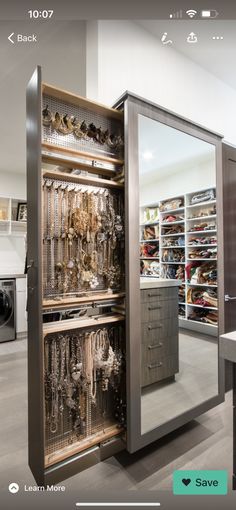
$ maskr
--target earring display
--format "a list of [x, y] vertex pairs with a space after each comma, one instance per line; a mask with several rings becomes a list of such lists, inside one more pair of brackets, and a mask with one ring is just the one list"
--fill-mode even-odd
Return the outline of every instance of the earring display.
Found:
[[46, 335], [44, 341], [44, 365], [46, 437], [46, 465], [50, 465], [56, 462], [61, 456], [65, 457], [84, 449], [88, 448], [93, 440], [103, 439], [125, 426], [125, 358], [124, 343], [124, 329], [121, 324], [114, 327], [105, 327], [101, 329], [83, 329], [52, 333]]
[[43, 216], [44, 276], [43, 280], [44, 286], [44, 294], [45, 298], [59, 295], [66, 296], [79, 292], [101, 290], [121, 290], [124, 280], [124, 268], [122, 262], [124, 258], [124, 219], [123, 198], [121, 193], [103, 188], [75, 184], [56, 180], [44, 179], [43, 186]]

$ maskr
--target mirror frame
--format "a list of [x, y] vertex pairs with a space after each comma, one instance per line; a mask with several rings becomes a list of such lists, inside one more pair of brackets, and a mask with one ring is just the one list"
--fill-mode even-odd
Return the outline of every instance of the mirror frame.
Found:
[[141, 316], [140, 291], [139, 229], [139, 164], [138, 115], [145, 116], [209, 143], [215, 146], [216, 178], [217, 222], [218, 252], [217, 269], [221, 277], [218, 281], [219, 321], [218, 336], [224, 332], [224, 277], [223, 232], [223, 190], [222, 167], [222, 136], [156, 105], [127, 91], [116, 103], [115, 108], [124, 109], [125, 139], [125, 199], [126, 261], [126, 327], [127, 349], [126, 373], [127, 381], [127, 450], [132, 453], [173, 431], [224, 401], [224, 361], [220, 358], [218, 348], [218, 394], [209, 399], [145, 433], [141, 435], [141, 369], [141, 321], [136, 319]]

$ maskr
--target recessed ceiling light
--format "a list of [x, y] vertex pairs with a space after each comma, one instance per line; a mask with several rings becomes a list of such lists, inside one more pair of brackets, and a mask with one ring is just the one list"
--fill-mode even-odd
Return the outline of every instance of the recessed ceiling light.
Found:
[[147, 160], [151, 160], [153, 157], [153, 153], [150, 151], [145, 151], [144, 153], [143, 151], [142, 157], [143, 155], [143, 159]]

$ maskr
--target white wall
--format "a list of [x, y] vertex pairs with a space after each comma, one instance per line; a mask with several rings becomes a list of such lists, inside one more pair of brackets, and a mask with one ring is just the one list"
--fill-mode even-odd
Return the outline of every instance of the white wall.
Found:
[[[24, 237], [0, 236], [0, 274], [9, 274], [22, 273], [24, 272], [25, 256], [25, 242]], [[24, 174], [0, 171], [0, 196], [4, 196], [22, 200], [26, 200], [26, 180]]]
[[21, 173], [17, 173], [6, 171], [0, 171], [0, 196], [5, 196], [20, 199], [26, 200], [26, 178], [25, 174]]
[[216, 178], [211, 159], [208, 161], [197, 163], [194, 165], [189, 166], [185, 165], [185, 168], [181, 167], [177, 169], [175, 173], [168, 175], [168, 169], [166, 169], [166, 177], [164, 178], [158, 179], [158, 172], [157, 170], [156, 178], [145, 184], [145, 179], [140, 184], [140, 206], [146, 206], [162, 200], [192, 192], [197, 192], [201, 190], [213, 187], [216, 183]]
[[[85, 95], [86, 57], [86, 37], [85, 22], [79, 21], [61, 22], [57, 21], [56, 23], [50, 22], [50, 26], [46, 22], [36, 24], [32, 30], [32, 22], [20, 22], [17, 26], [18, 31], [25, 34], [35, 30], [38, 36], [38, 45], [8, 44], [7, 49], [0, 53], [0, 63], [2, 72], [0, 84], [0, 104], [1, 118], [6, 120], [2, 123], [1, 137], [0, 180], [0, 196], [8, 196], [21, 199], [26, 199], [26, 112], [25, 103], [27, 83], [37, 65], [42, 65], [42, 80], [60, 88], [64, 88], [81, 95]], [[22, 273], [24, 269], [25, 253], [23, 236], [19, 238], [0, 236], [0, 274], [11, 273]], [[6, 42], [8, 36], [14, 29], [12, 22], [6, 22], [1, 28], [1, 36]]]
[[139, 25], [131, 21], [98, 21], [98, 85], [96, 90], [87, 83], [87, 95], [105, 104], [112, 105], [124, 91], [128, 90], [157, 103], [208, 128], [224, 135], [227, 141], [236, 144], [235, 120], [236, 116], [236, 91], [173, 48], [164, 46], [152, 35]]

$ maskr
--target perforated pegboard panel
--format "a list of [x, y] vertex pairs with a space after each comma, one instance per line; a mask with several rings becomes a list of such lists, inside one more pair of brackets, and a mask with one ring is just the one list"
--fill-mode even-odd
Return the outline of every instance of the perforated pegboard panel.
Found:
[[[116, 407], [117, 395], [123, 398], [124, 370], [125, 349], [124, 344], [124, 328], [122, 324], [106, 328], [110, 345], [116, 355], [120, 355], [121, 364], [117, 376], [112, 375], [106, 392], [101, 381], [103, 380], [102, 369], [94, 372], [96, 387], [95, 398], [92, 398], [90, 389], [86, 384], [85, 376], [89, 362], [86, 356], [86, 330], [80, 329], [66, 332], [63, 337], [59, 332], [46, 335], [44, 342], [45, 390], [45, 453], [48, 458], [48, 462], [53, 461], [55, 454], [67, 447], [85, 440], [101, 432], [105, 432], [106, 428], [119, 423], [119, 418], [115, 417], [117, 413]], [[70, 349], [69, 363], [62, 359], [62, 343], [64, 337]], [[77, 383], [72, 379], [73, 368], [78, 362], [82, 362], [80, 366], [82, 377]], [[58, 389], [58, 401], [57, 418], [55, 421], [51, 397], [56, 397]], [[53, 358], [51, 348], [52, 342], [56, 343], [56, 349], [57, 363]], [[78, 359], [75, 353], [78, 345], [82, 354]], [[74, 407], [68, 405], [69, 399], [72, 395]], [[55, 390], [56, 378], [58, 379], [57, 391]]]
[[[57, 112], [62, 115], [68, 114], [70, 116], [75, 116], [79, 121], [81, 123], [85, 121], [88, 126], [92, 122], [96, 127], [100, 127], [104, 131], [108, 129], [111, 134], [123, 135], [123, 124], [115, 119], [111, 119], [104, 117], [96, 112], [92, 112], [84, 108], [72, 105], [61, 100], [47, 95], [43, 95], [43, 109], [48, 105], [49, 110], [54, 114]], [[73, 133], [67, 134], [58, 133], [52, 126], [42, 126], [42, 138], [43, 142], [46, 142], [63, 147], [85, 152], [93, 152], [96, 158], [96, 154], [105, 155], [116, 158], [121, 159], [123, 158], [123, 148], [114, 149], [109, 147], [107, 144], [102, 145], [87, 136], [82, 138], [77, 138]]]
[[[119, 190], [113, 190], [84, 185], [78, 185], [64, 181], [45, 179], [43, 183], [42, 231], [43, 245], [43, 292], [44, 298], [73, 296], [79, 293], [83, 293], [87, 291], [91, 293], [92, 289], [89, 283], [83, 282], [81, 278], [81, 268], [82, 266], [81, 253], [90, 253], [91, 247], [85, 237], [82, 242], [82, 252], [78, 250], [78, 238], [73, 238], [70, 250], [74, 263], [74, 267], [70, 269], [67, 267], [68, 259], [68, 251], [67, 240], [57, 236], [61, 227], [61, 219], [58, 214], [59, 202], [58, 188], [79, 192], [85, 191], [110, 194], [114, 199], [114, 206], [115, 214], [120, 215], [124, 221], [123, 198], [123, 193]], [[124, 286], [124, 235], [122, 239], [117, 239], [116, 246], [110, 253], [111, 265], [119, 264], [120, 270], [120, 277], [112, 288], [116, 291], [120, 291]], [[102, 275], [96, 273], [98, 284], [94, 289], [95, 292], [102, 290], [108, 289], [109, 285], [106, 272]], [[106, 243], [103, 256], [108, 259], [108, 243]], [[63, 265], [63, 270], [58, 272], [56, 268], [58, 261]], [[51, 201], [53, 200], [54, 219], [51, 218]], [[51, 232], [51, 224], [54, 223], [53, 232]]]

